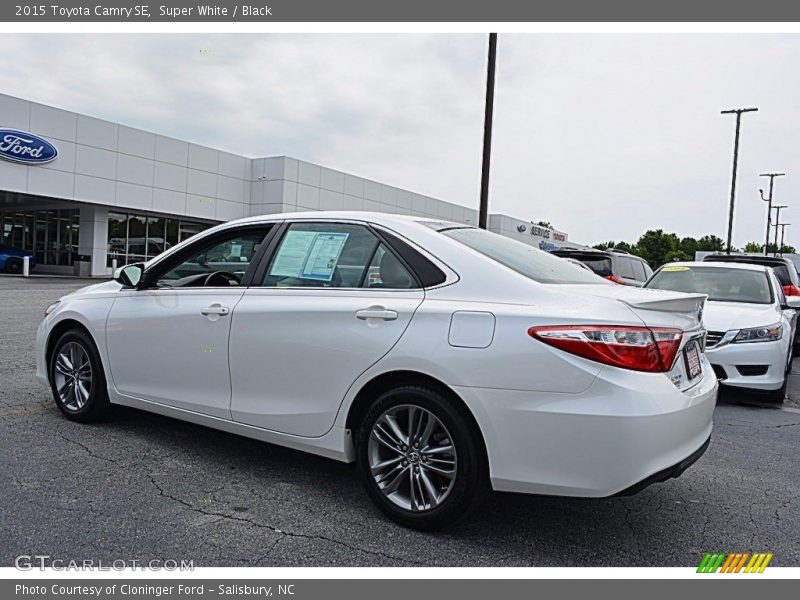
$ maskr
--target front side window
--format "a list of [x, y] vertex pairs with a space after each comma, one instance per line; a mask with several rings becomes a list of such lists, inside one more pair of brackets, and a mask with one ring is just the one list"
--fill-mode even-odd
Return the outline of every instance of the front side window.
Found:
[[157, 277], [157, 286], [167, 288], [192, 287], [224, 287], [240, 285], [245, 274], [256, 254], [267, 232], [266, 228], [243, 230], [240, 229], [221, 236], [215, 235], [212, 240], [195, 244], [189, 251], [190, 255], [164, 273]]
[[773, 300], [768, 278], [766, 272], [760, 271], [721, 267], [701, 267], [677, 265], [671, 266], [667, 265], [657, 272], [646, 285], [647, 288], [661, 289], [681, 292], [706, 294], [711, 301], [753, 303], [760, 304], [771, 304]]
[[442, 234], [539, 283], [558, 284], [599, 284], [596, 275], [576, 265], [527, 244], [481, 229], [461, 227], [441, 230]]
[[289, 226], [271, 260], [262, 283], [264, 287], [323, 287], [340, 288], [385, 287], [404, 288], [415, 287], [414, 280], [399, 260], [381, 244], [379, 239], [367, 228], [361, 225], [337, 223], [294, 223]]

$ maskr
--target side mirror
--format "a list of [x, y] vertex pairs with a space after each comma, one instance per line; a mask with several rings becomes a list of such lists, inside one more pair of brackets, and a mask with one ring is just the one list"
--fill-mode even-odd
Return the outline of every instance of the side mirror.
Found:
[[800, 309], [800, 296], [786, 296], [786, 307], [793, 309]]
[[141, 281], [144, 270], [144, 263], [134, 263], [126, 266], [120, 269], [115, 276], [114, 280], [120, 283], [125, 287], [136, 288]]

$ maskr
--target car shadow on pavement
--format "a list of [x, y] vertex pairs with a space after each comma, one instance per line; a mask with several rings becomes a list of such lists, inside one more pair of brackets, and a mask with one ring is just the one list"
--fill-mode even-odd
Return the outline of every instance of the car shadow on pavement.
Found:
[[[159, 494], [178, 503], [178, 507], [207, 517], [246, 522], [292, 536], [336, 540], [367, 552], [378, 550], [394, 564], [513, 566], [528, 565], [633, 565], [666, 564], [663, 552], [653, 549], [654, 543], [698, 535], [694, 527], [687, 527], [687, 518], [703, 521], [702, 506], [720, 499], [708, 499], [709, 487], [690, 474], [647, 488], [635, 496], [593, 499], [585, 499], [499, 493], [492, 493], [485, 504], [469, 518], [442, 532], [418, 532], [400, 527], [382, 516], [368, 499], [354, 467], [336, 461], [129, 408], [117, 407], [108, 422], [101, 426], [103, 439], [112, 440], [110, 461], [134, 456]], [[677, 565], [701, 556], [699, 544], [690, 544], [690, 557], [679, 548], [675, 550]], [[352, 564], [372, 564], [354, 555]], [[442, 543], [449, 550], [442, 554]]]

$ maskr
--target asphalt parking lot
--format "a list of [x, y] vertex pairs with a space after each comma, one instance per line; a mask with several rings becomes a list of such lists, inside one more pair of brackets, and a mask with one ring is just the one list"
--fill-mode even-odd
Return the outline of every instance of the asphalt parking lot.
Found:
[[800, 488], [800, 363], [790, 383], [789, 399], [782, 409], [757, 404], [759, 399], [726, 393], [715, 411], [715, 434], [707, 454], [681, 477], [653, 486], [632, 497], [592, 500], [496, 494], [470, 520], [442, 533], [418, 533], [383, 519], [364, 494], [354, 469], [347, 465], [134, 410], [120, 408], [106, 424], [82, 425], [64, 420], [34, 375], [34, 336], [44, 308], [56, 298], [88, 282], [62, 279], [0, 277], [0, 340], [0, 566], [11, 566], [18, 554], [45, 554], [69, 560], [192, 560], [198, 566], [696, 566], [706, 551], [765, 551], [774, 553], [773, 566], [800, 566], [798, 495]]

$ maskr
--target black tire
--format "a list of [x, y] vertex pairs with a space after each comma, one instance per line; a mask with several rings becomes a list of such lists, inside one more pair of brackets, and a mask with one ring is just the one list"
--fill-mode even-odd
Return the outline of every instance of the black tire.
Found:
[[[485, 450], [480, 432], [466, 409], [455, 400], [431, 388], [420, 385], [409, 384], [399, 386], [380, 395], [368, 410], [358, 428], [356, 436], [356, 454], [358, 469], [367, 493], [379, 509], [392, 520], [404, 526], [419, 530], [432, 530], [445, 527], [470, 514], [485, 500], [490, 488]], [[380, 417], [394, 407], [410, 405], [424, 409], [432, 414], [445, 426], [457, 453], [456, 473], [452, 486], [440, 504], [427, 510], [413, 511], [399, 506], [391, 501], [380, 489], [371, 472], [369, 454], [369, 442], [373, 428]]]
[[[99, 421], [105, 418], [110, 411], [106, 380], [100, 358], [95, 345], [90, 336], [81, 329], [72, 329], [63, 334], [54, 345], [52, 353], [49, 359], [49, 377], [52, 393], [56, 404], [60, 411], [69, 419], [77, 422], [86, 423]], [[70, 406], [69, 401], [65, 401], [59, 392], [57, 384], [57, 357], [70, 344], [77, 344], [85, 353], [91, 368], [91, 373], [88, 380], [91, 384], [88, 391], [88, 397], [82, 405]]]
[[23, 261], [18, 258], [8, 258], [5, 264], [5, 269], [6, 273], [11, 274], [17, 275], [22, 273], [23, 267]]

